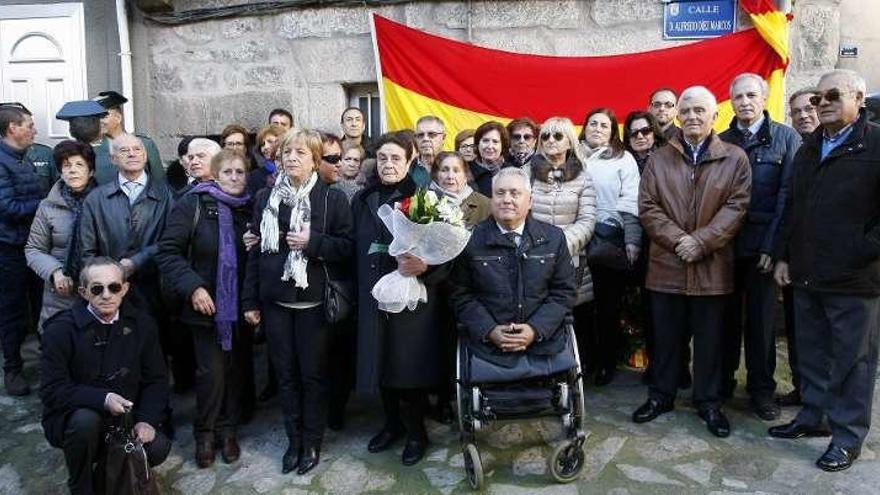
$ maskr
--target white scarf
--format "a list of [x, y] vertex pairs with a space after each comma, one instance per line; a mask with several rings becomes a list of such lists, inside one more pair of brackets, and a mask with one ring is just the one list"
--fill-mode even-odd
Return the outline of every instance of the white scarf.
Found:
[[474, 191], [469, 185], [465, 184], [462, 188], [460, 192], [456, 193], [442, 187], [436, 181], [432, 181], [428, 189], [435, 191], [435, 192], [444, 196], [452, 203], [459, 208], [464, 200], [468, 198]]
[[[278, 253], [280, 238], [278, 215], [280, 203], [283, 202], [291, 208], [289, 232], [297, 233], [310, 228], [311, 207], [309, 197], [311, 191], [318, 179], [317, 173], [313, 172], [309, 180], [298, 188], [294, 187], [288, 175], [282, 172], [278, 176], [261, 219], [260, 228], [262, 237], [261, 244], [261, 252]], [[304, 289], [308, 287], [307, 272], [307, 265], [308, 259], [301, 249], [291, 249], [285, 262], [281, 278], [282, 282], [294, 279], [296, 287]]]

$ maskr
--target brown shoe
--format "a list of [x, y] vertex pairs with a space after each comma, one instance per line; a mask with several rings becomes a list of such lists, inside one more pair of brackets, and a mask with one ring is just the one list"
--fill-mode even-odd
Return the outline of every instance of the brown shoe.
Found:
[[221, 455], [225, 463], [229, 464], [238, 460], [241, 453], [240, 447], [237, 441], [237, 435], [234, 433], [224, 435], [221, 441]]
[[215, 452], [213, 438], [209, 437], [204, 437], [196, 439], [196, 448], [195, 455], [197, 466], [200, 468], [207, 468], [212, 466], [215, 460]]

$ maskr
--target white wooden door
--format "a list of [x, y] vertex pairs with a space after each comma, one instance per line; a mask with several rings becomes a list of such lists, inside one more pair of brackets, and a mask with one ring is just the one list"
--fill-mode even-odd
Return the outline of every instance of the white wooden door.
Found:
[[33, 112], [38, 132], [37, 141], [51, 146], [69, 136], [66, 122], [55, 119], [55, 115], [65, 101], [87, 99], [85, 68], [83, 8], [81, 3], [60, 3], [62, 4], [0, 6], [0, 101], [20, 102]]

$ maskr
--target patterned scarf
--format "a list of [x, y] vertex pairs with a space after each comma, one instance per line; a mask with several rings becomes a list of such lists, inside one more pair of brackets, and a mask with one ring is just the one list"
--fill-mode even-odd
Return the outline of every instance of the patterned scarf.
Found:
[[[280, 233], [278, 215], [281, 202], [291, 207], [289, 231], [295, 233], [310, 229], [311, 207], [309, 197], [311, 191], [318, 179], [318, 174], [313, 171], [308, 181], [297, 188], [292, 183], [288, 175], [283, 173], [279, 174], [261, 218], [260, 229], [262, 237], [261, 244], [261, 252], [277, 253], [279, 249]], [[281, 277], [282, 281], [294, 280], [296, 287], [304, 289], [308, 287], [307, 272], [306, 270], [308, 259], [301, 249], [289, 251]]]
[[210, 181], [197, 184], [192, 190], [192, 194], [206, 193], [216, 200], [218, 209], [218, 249], [217, 270], [215, 284], [215, 302], [216, 312], [214, 316], [218, 341], [223, 351], [231, 351], [233, 327], [238, 322], [238, 261], [236, 245], [237, 240], [231, 208], [239, 208], [246, 205], [251, 198], [246, 192], [239, 196], [232, 196], [223, 191], [215, 182]]
[[438, 194], [438, 198], [444, 196], [452, 203], [456, 206], [460, 207], [464, 200], [468, 198], [474, 191], [469, 185], [465, 184], [459, 192], [455, 193], [439, 185], [436, 181], [432, 181], [428, 188]]
[[85, 189], [78, 193], [74, 192], [65, 182], [59, 181], [61, 196], [68, 208], [73, 212], [74, 216], [71, 233], [68, 243], [68, 248], [63, 267], [63, 273], [74, 280], [77, 280], [81, 266], [82, 260], [80, 254], [80, 220], [83, 208], [83, 203], [86, 197], [96, 185], [94, 178], [89, 180]]

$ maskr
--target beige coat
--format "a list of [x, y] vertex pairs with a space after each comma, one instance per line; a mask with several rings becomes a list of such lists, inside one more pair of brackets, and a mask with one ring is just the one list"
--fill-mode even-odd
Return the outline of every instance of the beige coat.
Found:
[[570, 181], [549, 183], [534, 179], [532, 186], [532, 216], [536, 219], [557, 226], [563, 230], [575, 266], [578, 285], [576, 305], [591, 301], [593, 297], [592, 280], [586, 261], [586, 247], [592, 237], [596, 219], [596, 196], [591, 177], [587, 171], [583, 171]]

